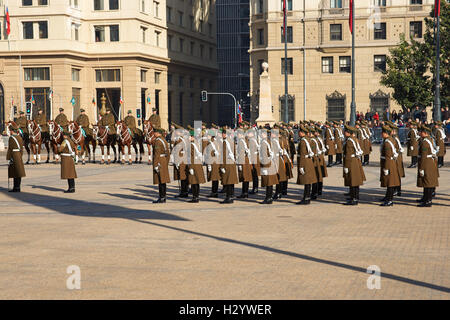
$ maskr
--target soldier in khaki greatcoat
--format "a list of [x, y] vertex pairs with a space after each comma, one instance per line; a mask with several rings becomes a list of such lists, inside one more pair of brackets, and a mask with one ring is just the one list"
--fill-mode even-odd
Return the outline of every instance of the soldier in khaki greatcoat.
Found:
[[23, 162], [22, 158], [23, 152], [23, 141], [19, 133], [19, 127], [9, 127], [12, 132], [11, 136], [9, 138], [6, 159], [8, 162], [8, 179], [13, 179], [13, 189], [8, 192], [20, 192], [21, 183], [21, 179], [26, 176]]
[[417, 165], [418, 152], [419, 142], [420, 137], [417, 130], [417, 124], [415, 121], [411, 121], [409, 125], [409, 130], [407, 138], [407, 156], [411, 156], [411, 162], [410, 166], [407, 167], [409, 168], [415, 168]]
[[19, 118], [15, 121], [23, 136], [24, 143], [25, 142], [29, 140], [28, 127], [27, 123], [27, 119], [24, 112], [20, 110], [20, 114]]
[[[327, 168], [324, 156], [326, 152], [326, 148], [324, 143], [322, 139], [322, 129], [318, 126], [316, 126], [315, 136], [319, 144], [319, 148], [321, 151], [321, 153], [319, 153], [319, 164], [322, 172], [322, 176], [323, 178], [328, 177]], [[319, 180], [318, 185], [318, 196], [322, 195], [323, 189], [323, 180], [321, 183]]]
[[272, 140], [269, 137], [270, 131], [264, 129], [260, 131], [261, 139], [259, 147], [260, 168], [261, 178], [261, 186], [266, 188], [266, 193], [264, 201], [260, 204], [273, 204], [273, 185], [279, 184], [277, 170], [278, 160], [275, 156], [271, 143]]
[[258, 141], [257, 132], [255, 128], [250, 128], [247, 132], [248, 141], [248, 145], [250, 150], [250, 154], [249, 158], [252, 168], [251, 167], [252, 175], [252, 190], [248, 194], [254, 194], [258, 193], [258, 189], [259, 177], [261, 174], [260, 167], [261, 169], [259, 153], [260, 146]]
[[212, 129], [208, 130], [208, 143], [203, 151], [205, 155], [205, 159], [207, 170], [207, 181], [212, 181], [211, 193], [206, 197], [213, 198], [218, 198], [218, 192], [220, 177], [220, 156], [219, 152], [220, 148], [220, 143], [217, 138], [217, 126], [213, 124]]
[[160, 129], [155, 129], [155, 138], [153, 146], [153, 184], [158, 184], [159, 192], [159, 198], [152, 203], [165, 203], [166, 201], [167, 183], [170, 183], [170, 179], [168, 165], [169, 167], [170, 148], [168, 142], [163, 138], [164, 130], [159, 128]]
[[327, 152], [328, 158], [328, 162], [327, 167], [331, 167], [334, 165], [333, 161], [333, 157], [336, 153], [335, 146], [335, 139], [332, 128], [331, 127], [331, 123], [327, 121], [325, 124], [325, 141]]
[[419, 207], [432, 207], [432, 199], [435, 188], [439, 186], [438, 178], [440, 177], [435, 159], [438, 152], [435, 147], [430, 137], [431, 129], [425, 126], [419, 128], [421, 139], [419, 147], [419, 156], [417, 179], [417, 187], [424, 188], [422, 198], [417, 202], [420, 202]]
[[76, 121], [78, 125], [82, 128], [87, 136], [93, 136], [93, 131], [91, 127], [90, 129], [90, 123], [89, 118], [86, 114], [84, 109], [80, 109], [80, 114], [77, 118]]
[[405, 172], [403, 162], [403, 152], [404, 150], [401, 144], [401, 142], [398, 135], [398, 127], [393, 123], [389, 121], [389, 122], [386, 123], [392, 128], [392, 131], [391, 135], [393, 139], [395, 148], [396, 148], [396, 152], [398, 153], [398, 157], [396, 158], [397, 166], [399, 173], [400, 180], [400, 184], [396, 189], [394, 192], [394, 196], [401, 196], [401, 178], [405, 177]]
[[336, 121], [333, 122], [334, 132], [334, 136], [336, 155], [336, 165], [341, 164], [342, 164], [343, 145], [344, 137], [342, 130], [339, 123]]
[[309, 138], [307, 137], [309, 130], [305, 126], [301, 125], [299, 128], [299, 133], [300, 141], [298, 145], [297, 152], [298, 173], [297, 184], [304, 185], [304, 191], [302, 200], [296, 203], [300, 205], [306, 205], [310, 204], [312, 184], [317, 182], [313, 160], [312, 158], [314, 154], [311, 147]]
[[68, 180], [68, 184], [69, 188], [63, 193], [75, 193], [75, 179], [77, 178], [77, 174], [75, 168], [75, 161], [76, 147], [75, 143], [71, 140], [69, 131], [64, 131], [63, 135], [64, 139], [60, 146], [58, 151], [61, 157], [61, 180]]
[[231, 135], [233, 135], [231, 131], [227, 132], [227, 131], [224, 127], [222, 130], [222, 138], [223, 142], [222, 147], [222, 164], [220, 165], [220, 169], [222, 184], [224, 188], [226, 195], [226, 199], [220, 203], [225, 204], [233, 203], [233, 197], [234, 185], [238, 183], [238, 177], [236, 168], [235, 149], [235, 145]]
[[443, 123], [439, 121], [438, 121], [434, 123], [435, 129], [435, 133], [436, 143], [439, 148], [438, 155], [437, 153], [438, 161], [438, 168], [441, 168], [444, 164], [444, 157], [446, 153], [445, 141], [446, 137], [445, 131], [442, 127]]
[[46, 116], [41, 108], [39, 108], [38, 111], [38, 113], [34, 119], [39, 126], [39, 127], [41, 131], [43, 141], [47, 141], [50, 139], [49, 130], [49, 126], [47, 122]]
[[63, 108], [59, 108], [59, 110], [60, 114], [57, 115], [55, 119], [55, 123], [60, 126], [63, 130], [64, 131], [68, 131], [68, 127], [69, 123], [67, 116], [64, 114], [64, 110]]
[[150, 122], [153, 128], [161, 128], [161, 119], [159, 115], [157, 113], [157, 109], [155, 108], [152, 109], [152, 114], [149, 119]]
[[206, 182], [205, 178], [202, 164], [203, 160], [202, 148], [200, 139], [196, 140], [194, 136], [195, 134], [194, 130], [190, 130], [190, 156], [189, 161], [187, 166], [188, 176], [188, 181], [191, 186], [192, 190], [193, 198], [188, 202], [193, 203], [199, 203], [200, 185]]
[[358, 205], [359, 199], [359, 189], [360, 187], [366, 179], [360, 157], [363, 153], [362, 149], [357, 138], [356, 137], [357, 129], [353, 127], [346, 125], [345, 128], [345, 133], [346, 139], [343, 146], [344, 156], [343, 170], [344, 186], [349, 187], [350, 191], [349, 193], [350, 197], [344, 205]]
[[389, 126], [386, 125], [382, 127], [382, 133], [383, 141], [381, 146], [380, 165], [380, 177], [381, 187], [387, 187], [386, 195], [381, 206], [393, 206], [393, 198], [395, 189], [400, 186], [400, 176], [397, 164], [397, 160], [398, 155], [397, 151], [395, 147], [395, 142], [391, 134], [393, 129]]
[[239, 180], [242, 184], [242, 190], [241, 195], [237, 198], [248, 198], [249, 190], [249, 184], [252, 179], [252, 166], [249, 159], [250, 154], [250, 150], [248, 146], [248, 142], [244, 135], [244, 129], [237, 129], [237, 141], [236, 156], [238, 171], [238, 176]]

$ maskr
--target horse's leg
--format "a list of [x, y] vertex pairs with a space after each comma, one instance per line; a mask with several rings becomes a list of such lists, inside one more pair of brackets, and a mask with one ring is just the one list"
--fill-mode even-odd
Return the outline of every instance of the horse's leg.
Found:
[[148, 165], [151, 165], [152, 164], [151, 153], [151, 146], [148, 142], [147, 144], [148, 152]]
[[27, 152], [27, 156], [28, 156], [26, 164], [29, 164], [30, 162], [30, 150], [29, 143], [25, 143], [25, 148]]
[[46, 163], [49, 163], [50, 161], [50, 146], [48, 141], [47, 140], [44, 144], [47, 151], [47, 158]]
[[121, 164], [124, 164], [125, 162], [125, 145], [123, 143], [119, 143], [118, 150], [119, 154], [119, 158], [120, 160], [120, 155], [122, 155]]
[[[132, 144], [129, 144], [128, 147], [128, 160], [130, 166], [132, 163], [132, 157], [131, 152]], [[135, 144], [133, 144], [133, 145], [136, 151], [136, 149]]]
[[99, 144], [101, 151], [102, 157], [101, 164], [105, 164], [105, 146], [103, 144]]
[[86, 145], [85, 147], [85, 142], [84, 138], [81, 138], [80, 144], [81, 148], [82, 162], [83, 166], [84, 165], [86, 164], [85, 159], [86, 151], [85, 149]]
[[114, 137], [113, 142], [110, 146], [112, 149], [114, 153], [114, 159], [113, 163], [115, 163], [119, 161], [119, 155], [116, 153], [120, 152], [119, 149], [119, 145], [116, 152], [116, 142]]
[[94, 138], [92, 141], [92, 147], [93, 145], [92, 151], [93, 157], [93, 161], [95, 164], [95, 155], [97, 144], [97, 142]]
[[139, 163], [142, 163], [143, 156], [144, 152], [145, 154], [144, 147], [143, 143], [142, 138], [139, 142], [139, 150], [140, 154]]
[[37, 159], [37, 152], [35, 143], [32, 143], [31, 146], [32, 151], [33, 155], [34, 163], [32, 164], [35, 164]]
[[[139, 153], [138, 147], [136, 142], [133, 143], [133, 148], [135, 152], [135, 162], [137, 165], [138, 161], [138, 155], [139, 157], [138, 153]], [[131, 154], [130, 156], [130, 161], [131, 159]]]

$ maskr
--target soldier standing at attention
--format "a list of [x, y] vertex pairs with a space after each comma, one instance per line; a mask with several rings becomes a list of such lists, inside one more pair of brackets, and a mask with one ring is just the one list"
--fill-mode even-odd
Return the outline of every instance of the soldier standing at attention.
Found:
[[216, 139], [217, 131], [217, 126], [213, 124], [212, 127], [213, 129], [208, 130], [208, 134], [209, 140], [207, 145], [204, 151], [205, 155], [205, 160], [207, 167], [207, 180], [212, 182], [211, 193], [206, 197], [213, 198], [218, 198], [218, 192], [220, 177], [219, 171], [220, 167], [219, 162], [220, 162], [219, 153], [220, 146], [218, 140]]
[[360, 187], [366, 179], [360, 158], [363, 152], [357, 138], [356, 137], [357, 129], [353, 127], [346, 125], [345, 128], [345, 134], [346, 140], [343, 146], [344, 150], [343, 176], [344, 180], [344, 186], [351, 188], [349, 193], [350, 197], [344, 205], [358, 205], [359, 199], [359, 189]]
[[419, 158], [417, 178], [417, 187], [424, 188], [423, 193], [423, 197], [417, 202], [420, 202], [419, 207], [432, 207], [432, 199], [435, 188], [439, 186], [438, 179], [439, 175], [438, 170], [435, 159], [437, 152], [435, 148], [430, 136], [431, 132], [431, 129], [423, 125], [420, 129], [420, 134], [421, 138], [419, 149]]
[[[312, 158], [314, 154], [310, 145], [310, 141], [307, 137], [309, 130], [305, 127], [302, 124], [299, 128], [299, 133], [300, 141], [298, 145], [297, 153], [298, 173], [297, 184], [304, 185], [303, 199], [295, 204], [302, 205], [310, 205], [312, 184], [317, 182], [317, 178], [315, 174], [315, 170], [314, 165]], [[329, 125], [327, 129], [329, 130]], [[334, 142], [333, 145], [334, 148]]]
[[336, 149], [336, 164], [342, 164], [342, 160], [343, 146], [344, 136], [342, 130], [339, 123], [336, 121], [333, 122], [334, 126], [334, 134]]
[[84, 130], [85, 134], [91, 136], [93, 135], [93, 131], [90, 127], [89, 117], [86, 114], [84, 109], [80, 109], [80, 114], [77, 118], [76, 121], [79, 126]]
[[252, 167], [249, 158], [250, 154], [250, 150], [248, 144], [244, 135], [244, 129], [241, 128], [237, 130], [237, 148], [236, 152], [237, 154], [237, 158], [238, 172], [239, 182], [242, 182], [242, 190], [241, 195], [237, 198], [248, 198], [249, 190], [249, 184], [252, 179]]
[[407, 167], [409, 168], [414, 168], [417, 166], [418, 148], [419, 144], [418, 141], [420, 137], [419, 137], [417, 129], [417, 124], [415, 121], [411, 121], [409, 125], [410, 129], [408, 133], [407, 144], [408, 149], [407, 152], [407, 156], [411, 156], [411, 162], [410, 166]]
[[188, 177], [186, 173], [187, 157], [188, 144], [187, 137], [184, 133], [185, 132], [184, 128], [178, 125], [175, 125], [176, 129], [173, 133], [171, 138], [173, 142], [173, 155], [174, 173], [173, 171], [174, 180], [180, 180], [180, 193], [175, 198], [188, 198]]
[[327, 151], [328, 159], [328, 163], [327, 167], [331, 167], [334, 165], [333, 160], [333, 155], [335, 155], [335, 146], [334, 135], [331, 128], [331, 123], [328, 121], [326, 121], [325, 126], [325, 142]]
[[365, 164], [366, 166], [369, 165], [370, 158], [370, 154], [372, 151], [372, 144], [371, 140], [372, 134], [368, 125], [368, 123], [367, 121], [363, 121], [363, 125], [362, 127], [367, 139], [366, 138], [365, 144], [366, 142], [366, 147], [367, 151], [364, 155], [363, 165]]
[[152, 203], [166, 203], [166, 195], [167, 183], [170, 183], [170, 179], [168, 165], [169, 167], [169, 161], [170, 151], [168, 142], [163, 138], [164, 130], [160, 128], [155, 129], [155, 141], [153, 145], [153, 184], [158, 185], [159, 191], [159, 198]]
[[387, 187], [386, 195], [381, 206], [393, 206], [393, 198], [395, 189], [400, 186], [400, 177], [399, 172], [397, 166], [397, 160], [398, 154], [395, 147], [395, 143], [393, 137], [391, 136], [392, 128], [386, 125], [382, 127], [382, 133], [383, 141], [381, 146], [380, 165], [380, 175], [381, 187]]
[[47, 122], [46, 117], [43, 113], [43, 112], [42, 108], [38, 108], [38, 113], [34, 119], [39, 126], [41, 131], [42, 139], [43, 141], [47, 141], [50, 140], [49, 129], [48, 123]]
[[20, 114], [19, 118], [15, 121], [19, 128], [21, 132], [24, 142], [28, 141], [29, 139], [28, 127], [27, 123], [27, 119], [24, 112], [20, 110], [19, 114]]
[[55, 123], [60, 126], [63, 130], [64, 131], [68, 131], [68, 128], [69, 122], [65, 114], [64, 115], [64, 110], [63, 108], [59, 108], [59, 112], [60, 112], [55, 119]]
[[188, 162], [187, 169], [189, 174], [188, 177], [188, 181], [191, 186], [192, 190], [193, 198], [188, 202], [193, 203], [199, 203], [200, 185], [206, 182], [204, 175], [202, 163], [203, 161], [203, 155], [201, 151], [201, 144], [196, 141], [195, 137], [195, 131], [190, 129], [190, 161]]
[[310, 141], [310, 145], [313, 153], [314, 153], [314, 156], [312, 157], [315, 171], [316, 178], [316, 182], [312, 184], [312, 189], [311, 200], [316, 200], [318, 196], [318, 186], [319, 182], [323, 182], [322, 170], [321, 170], [320, 166], [320, 162], [319, 158], [321, 151], [319, 144], [315, 136], [316, 131], [314, 126], [310, 126], [309, 129], [308, 137]]
[[394, 192], [394, 196], [401, 196], [401, 178], [405, 177], [405, 172], [403, 162], [403, 153], [404, 149], [402, 147], [398, 134], [398, 128], [395, 124], [390, 121], [389, 120], [388, 124], [392, 129], [392, 133], [391, 135], [394, 141], [394, 145], [398, 154], [398, 156], [396, 160], [399, 173], [400, 180], [400, 184], [396, 189]]
[[446, 153], [445, 141], [446, 135], [444, 130], [442, 127], [443, 123], [439, 121], [434, 123], [434, 127], [435, 125], [435, 133], [436, 143], [439, 148], [438, 155], [437, 153], [438, 161], [438, 168], [441, 168], [444, 164], [444, 157]]
[[8, 162], [8, 179], [13, 179], [13, 189], [8, 192], [20, 192], [21, 183], [21, 179], [26, 176], [23, 162], [22, 158], [23, 152], [23, 141], [19, 134], [19, 127], [11, 127], [12, 134], [9, 138], [6, 159]]
[[222, 130], [222, 138], [223, 142], [222, 149], [222, 163], [220, 166], [220, 170], [222, 183], [226, 196], [225, 200], [220, 203], [223, 204], [228, 204], [233, 203], [234, 189], [234, 184], [238, 183], [238, 177], [236, 169], [235, 154], [235, 145], [233, 140], [231, 131], [227, 132], [227, 131], [224, 127]]
[[161, 126], [161, 121], [160, 117], [157, 113], [157, 109], [156, 108], [152, 108], [152, 112], [153, 112], [149, 119], [150, 122], [153, 128], [160, 128]]
[[274, 160], [278, 162], [276, 163], [278, 176], [278, 183], [276, 186], [275, 194], [273, 196], [273, 200], [277, 200], [282, 198], [282, 186], [288, 181], [288, 177], [286, 171], [285, 161], [283, 157], [283, 150], [281, 144], [280, 128], [276, 123], [271, 131], [271, 144], [274, 154]]
[[75, 193], [75, 180], [77, 176], [75, 168], [75, 154], [76, 146], [74, 142], [70, 138], [70, 134], [68, 131], [64, 131], [63, 134], [64, 139], [59, 148], [59, 153], [61, 157], [61, 179], [65, 180], [66, 178], [68, 181], [68, 190], [64, 191], [64, 193]]
[[252, 190], [248, 194], [257, 194], [258, 190], [259, 176], [261, 175], [260, 170], [261, 165], [260, 164], [259, 152], [260, 146], [257, 139], [257, 132], [254, 128], [250, 128], [247, 132], [248, 141], [248, 145], [250, 150], [250, 154], [249, 159], [251, 164], [252, 178]]
[[277, 185], [279, 183], [278, 179], [277, 170], [278, 159], [275, 156], [271, 144], [271, 140], [268, 136], [270, 132], [266, 129], [262, 129], [260, 133], [261, 137], [259, 148], [260, 163], [261, 181], [261, 186], [266, 188], [266, 193], [264, 201], [260, 204], [273, 204], [273, 185]]
[[[319, 164], [322, 171], [322, 176], [323, 178], [328, 177], [326, 164], [325, 161], [325, 157], [324, 157], [326, 150], [325, 145], [322, 139], [322, 129], [317, 124], [315, 133], [316, 139], [317, 140], [319, 144], [319, 148], [321, 152], [320, 154], [319, 152]], [[323, 189], [323, 180], [322, 182], [318, 182], [318, 196], [322, 195]]]

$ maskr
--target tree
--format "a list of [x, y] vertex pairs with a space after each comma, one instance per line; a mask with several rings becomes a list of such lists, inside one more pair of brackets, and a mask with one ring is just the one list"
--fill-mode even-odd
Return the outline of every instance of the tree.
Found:
[[[429, 18], [424, 19], [426, 28], [424, 35], [424, 42], [419, 42], [409, 38], [408, 42], [403, 34], [401, 40], [398, 46], [389, 50], [390, 54], [387, 58], [387, 68], [381, 79], [381, 84], [394, 90], [393, 97], [396, 101], [403, 109], [410, 108], [417, 106], [421, 109], [433, 105], [435, 88], [434, 74], [436, 69], [435, 61], [435, 43], [434, 30], [435, 28], [434, 7]], [[450, 4], [445, 0], [441, 0], [441, 6], [440, 29], [441, 57], [440, 69], [441, 89], [441, 106], [450, 106]]]
[[430, 76], [426, 75], [427, 71], [427, 52], [417, 41], [411, 40], [411, 44], [406, 40], [404, 35], [401, 35], [401, 41], [398, 46], [390, 49], [390, 55], [386, 58], [387, 67], [381, 79], [381, 84], [394, 90], [393, 95], [394, 100], [405, 110], [408, 108], [412, 109], [417, 106], [421, 109], [432, 104], [433, 100], [432, 90], [432, 84], [430, 80]]

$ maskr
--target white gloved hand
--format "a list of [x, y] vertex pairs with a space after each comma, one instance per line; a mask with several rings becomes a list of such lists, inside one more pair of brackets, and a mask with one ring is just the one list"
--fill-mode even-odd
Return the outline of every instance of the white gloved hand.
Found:
[[212, 171], [212, 166], [211, 165], [207, 165], [207, 169], [209, 172]]
[[385, 176], [389, 175], [389, 170], [385, 169], [383, 169], [383, 172]]
[[154, 171], [157, 173], [159, 173], [160, 168], [159, 170], [159, 165], [155, 167], [154, 166]]
[[239, 165], [238, 168], [239, 171], [242, 171], [243, 167], [242, 169], [242, 165]]
[[422, 177], [426, 176], [425, 175], [425, 171], [423, 170], [419, 170], [419, 175]]
[[304, 168], [300, 168], [300, 173], [301, 175], [305, 175], [305, 172]]
[[268, 170], [266, 169], [262, 169], [261, 172], [262, 175], [268, 175]]
[[410, 146], [410, 149], [411, 151], [415, 149], [414, 148], [413, 146]]
[[219, 153], [217, 151], [213, 151], [213, 154], [215, 157], [219, 155]]
[[349, 169], [344, 167], [344, 173], [347, 174], [349, 173]]
[[194, 169], [190, 168], [192, 169], [189, 169], [189, 173], [192, 175], [194, 175]]
[[326, 145], [326, 149], [329, 149], [329, 145]]
[[12, 165], [13, 163], [13, 161], [12, 160], [8, 160], [8, 165]]
[[223, 174], [227, 173], [226, 172], [225, 168], [221, 168], [220, 170], [222, 173]]

